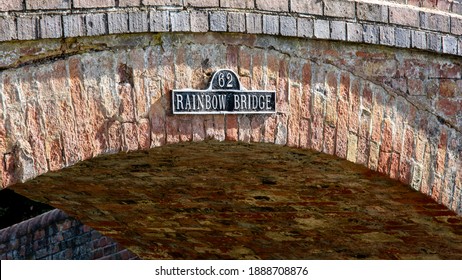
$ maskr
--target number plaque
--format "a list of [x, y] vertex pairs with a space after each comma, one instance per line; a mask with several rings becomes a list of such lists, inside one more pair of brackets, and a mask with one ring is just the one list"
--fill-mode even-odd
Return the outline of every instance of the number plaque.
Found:
[[241, 86], [238, 76], [231, 70], [223, 69], [214, 73], [210, 82], [208, 89], [204, 90], [183, 89], [172, 91], [172, 108], [174, 114], [271, 114], [276, 112], [276, 95], [275, 91], [252, 90], [247, 90]]

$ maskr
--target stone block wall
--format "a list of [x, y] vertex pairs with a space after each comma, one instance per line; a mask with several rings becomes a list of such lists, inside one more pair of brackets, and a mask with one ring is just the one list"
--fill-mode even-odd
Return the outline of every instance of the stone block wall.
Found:
[[[453, 11], [457, 1], [448, 1], [450, 9], [443, 9], [443, 1], [434, 1], [436, 6], [428, 7], [424, 1], [277, 1], [203, 1], [169, 0], [115, 1], [111, 0], [37, 1], [27, 0], [0, 4], [0, 145], [2, 186], [5, 187], [101, 154], [149, 148], [180, 141], [199, 141], [209, 138], [220, 140], [266, 142], [314, 149], [341, 157], [379, 171], [408, 184], [457, 212], [462, 214], [462, 95], [461, 90], [462, 16]], [[169, 97], [172, 89], [187, 87], [204, 88], [213, 70], [229, 67], [240, 75], [246, 88], [253, 89], [276, 89], [279, 97], [277, 114], [264, 116], [175, 116], [171, 114]]]
[[70, 217], [60, 210], [53, 210], [36, 217], [4, 229], [0, 230], [0, 259], [4, 260], [15, 259], [67, 260], [92, 259], [108, 259], [112, 260], [129, 259], [135, 259], [138, 257], [108, 237], [102, 236], [100, 233], [89, 227], [84, 225], [77, 220]]

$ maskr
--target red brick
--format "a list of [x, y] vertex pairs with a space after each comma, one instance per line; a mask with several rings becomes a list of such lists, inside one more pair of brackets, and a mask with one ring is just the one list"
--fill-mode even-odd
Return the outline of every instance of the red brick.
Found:
[[[279, 64], [278, 72], [277, 85], [276, 91], [278, 92], [276, 99], [277, 99], [277, 108], [278, 112], [288, 113], [290, 109], [289, 108], [289, 103], [288, 105], [289, 98], [288, 87], [289, 87], [287, 79], [288, 77], [288, 64], [287, 60], [283, 59], [280, 59], [278, 64]], [[276, 62], [279, 58], [275, 58]]]
[[225, 118], [226, 126], [226, 140], [229, 141], [237, 141], [238, 139], [238, 119], [237, 115], [226, 115], [226, 120]]
[[264, 77], [263, 58], [263, 53], [259, 51], [252, 53], [252, 72], [251, 70], [252, 78], [251, 83], [252, 87], [256, 88], [263, 89], [265, 85]]
[[461, 107], [461, 103], [458, 101], [454, 99], [450, 98], [439, 98], [436, 105], [437, 111], [441, 112], [445, 115], [449, 117], [454, 117], [460, 114]]
[[[177, 143], [180, 141], [179, 130], [179, 119], [175, 116], [166, 116], [166, 125], [165, 123], [166, 129], [166, 143], [169, 144]], [[213, 128], [213, 123], [212, 126]]]
[[115, 5], [115, 0], [73, 0], [74, 8], [89, 8], [108, 7], [114, 7]]
[[318, 151], [322, 151], [323, 144], [324, 138], [323, 140], [324, 120], [324, 106], [325, 100], [320, 94], [316, 93], [312, 97], [313, 106], [312, 117], [311, 128], [310, 132], [311, 138], [311, 148], [312, 148]]
[[457, 94], [460, 94], [456, 81], [449, 79], [443, 79], [441, 80], [440, 81], [440, 86], [439, 90], [440, 96], [445, 97], [453, 97]]
[[275, 141], [276, 123], [276, 118], [273, 116], [269, 116], [265, 121], [264, 134], [263, 141], [269, 143], [274, 143]]
[[261, 142], [263, 138], [263, 132], [265, 125], [265, 116], [254, 115], [250, 117], [251, 126], [250, 129], [250, 133], [251, 141], [254, 142]]
[[443, 175], [445, 170], [446, 156], [448, 137], [447, 130], [443, 128], [442, 133], [441, 131], [440, 138], [438, 144], [438, 146], [436, 162], [435, 170], [438, 174]]
[[326, 111], [325, 122], [329, 125], [333, 127], [335, 127], [337, 122], [337, 100], [338, 90], [337, 81], [337, 77], [336, 73], [332, 72], [328, 72], [326, 75], [326, 83], [327, 89], [326, 93], [327, 97], [326, 104]]
[[310, 148], [310, 121], [306, 119], [301, 119], [300, 122], [300, 130], [299, 137], [300, 147], [303, 148]]
[[302, 87], [301, 108], [301, 116], [302, 118], [311, 119], [311, 64], [312, 63], [308, 62], [303, 65], [302, 72]]
[[418, 79], [414, 79], [410, 78], [411, 79], [407, 79], [408, 89], [410, 95], [418, 96], [419, 95], [425, 95], [424, 86], [424, 84], [422, 80]]
[[390, 167], [390, 172], [389, 174], [392, 179], [397, 179], [399, 178], [400, 162], [400, 155], [397, 153], [393, 152], [391, 156]]
[[131, 86], [128, 84], [119, 84], [118, 88], [120, 99], [119, 115], [122, 121], [125, 122], [133, 122], [135, 119], [135, 113], [133, 101], [133, 95]]
[[129, 51], [127, 56], [128, 66], [130, 66], [133, 76], [133, 94], [136, 112], [136, 119], [142, 118], [146, 118], [148, 115], [148, 104], [147, 97], [145, 91], [144, 77], [145, 63], [144, 58], [145, 54], [144, 50], [140, 49], [134, 49]]
[[161, 102], [155, 102], [151, 107], [150, 113], [151, 127], [151, 147], [155, 147], [162, 146], [166, 143], [166, 121], [165, 110]]
[[414, 138], [414, 132], [411, 130], [410, 129], [406, 129], [404, 134], [404, 138], [402, 154], [405, 158], [409, 159], [414, 157], [414, 147], [415, 143]]
[[[192, 121], [192, 137], [193, 141], [202, 141], [206, 139], [205, 130], [204, 124], [206, 116], [202, 115], [194, 115]], [[237, 127], [236, 129], [236, 136], [237, 134]]]
[[359, 124], [360, 102], [360, 81], [357, 79], [352, 79], [351, 82], [350, 95], [349, 93], [350, 100], [350, 110], [348, 127], [350, 132], [357, 133], [359, 128]]
[[429, 183], [430, 181], [431, 175], [430, 170], [432, 163], [431, 157], [430, 154], [430, 150], [431, 146], [429, 146], [429, 148], [425, 151], [423, 163], [422, 176], [420, 191], [421, 192], [428, 195], [430, 192], [431, 188]]
[[[250, 142], [251, 140], [251, 122], [249, 116], [244, 115], [240, 115], [238, 118], [238, 123], [239, 127], [238, 134], [238, 140], [244, 142]], [[268, 127], [273, 131], [268, 131], [268, 140], [263, 140], [266, 142], [274, 143], [275, 123], [274, 117], [270, 120], [273, 121], [274, 119], [274, 123], [271, 123], [272, 127]]]
[[433, 180], [433, 182], [431, 188], [431, 195], [432, 199], [438, 202], [442, 201], [441, 200], [442, 182], [441, 178], [439, 176], [435, 176], [435, 177]]
[[402, 161], [400, 162], [399, 171], [399, 177], [398, 179], [402, 182], [406, 184], [410, 184], [411, 174], [411, 165], [409, 161], [402, 158], [401, 157]]
[[329, 125], [330, 124], [325, 123], [324, 128], [324, 135], [323, 152], [333, 155], [335, 152], [335, 140], [336, 128]]
[[385, 174], [389, 174], [391, 157], [391, 153], [390, 152], [386, 152], [382, 150], [380, 150], [379, 153], [378, 168], [377, 170], [381, 173]]
[[121, 150], [122, 144], [122, 137], [121, 126], [120, 122], [116, 121], [115, 121], [108, 123], [108, 143], [109, 151], [112, 152], [118, 152]]
[[36, 174], [42, 174], [48, 171], [47, 160], [45, 154], [45, 141], [44, 128], [41, 121], [39, 112], [37, 107], [29, 104], [27, 108], [26, 124], [28, 128], [29, 134], [29, 142], [31, 146], [34, 159], [34, 167]]
[[214, 131], [213, 138], [214, 140], [223, 141], [225, 140], [225, 116], [223, 115], [214, 115], [213, 118], [213, 125]]
[[145, 150], [150, 148], [151, 144], [151, 138], [150, 123], [148, 119], [141, 119], [139, 122], [138, 126], [138, 130], [137, 135], [138, 133], [138, 138], [139, 148]]
[[[288, 121], [288, 145], [295, 147], [299, 146], [300, 116], [300, 111], [301, 93], [299, 85], [295, 85], [291, 87], [290, 95], [291, 96], [289, 120]], [[299, 78], [291, 76], [291, 80], [298, 80]]]
[[16, 166], [15, 161], [15, 157], [11, 154], [5, 154], [3, 160], [3, 171], [2, 178], [3, 186], [9, 186], [14, 184], [18, 182], [18, 178], [15, 176]]
[[190, 117], [186, 116], [180, 116], [179, 119], [178, 131], [180, 139], [181, 142], [192, 141], [192, 122]]
[[68, 103], [68, 99], [58, 100], [59, 115], [63, 118], [61, 118], [63, 149], [64, 149], [65, 165], [68, 166], [74, 164], [80, 160], [80, 154], [78, 144], [78, 137], [75, 126], [75, 117], [73, 109], [72, 104]]
[[337, 130], [336, 139], [336, 155], [341, 158], [346, 158], [347, 154], [348, 129], [348, 100], [339, 99], [338, 104], [338, 110], [337, 108], [338, 114]]

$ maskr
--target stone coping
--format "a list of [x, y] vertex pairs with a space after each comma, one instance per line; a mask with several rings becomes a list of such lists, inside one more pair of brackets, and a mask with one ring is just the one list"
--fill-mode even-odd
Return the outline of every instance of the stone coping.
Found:
[[66, 38], [131, 33], [160, 32], [220, 32], [241, 33], [308, 38], [380, 45], [402, 48], [412, 48], [434, 52], [462, 56], [462, 16], [458, 14], [382, 1], [326, 1], [318, 3], [314, 1], [259, 1], [220, 1], [216, 0], [190, 1], [144, 0], [139, 6], [136, 1], [120, 1], [116, 8], [113, 0], [101, 0], [91, 5], [85, 0], [63, 1], [57, 0], [40, 1], [41, 5], [32, 1], [26, 1], [26, 10], [22, 5], [0, 4], [0, 18], [0, 41], [33, 40], [55, 38]]

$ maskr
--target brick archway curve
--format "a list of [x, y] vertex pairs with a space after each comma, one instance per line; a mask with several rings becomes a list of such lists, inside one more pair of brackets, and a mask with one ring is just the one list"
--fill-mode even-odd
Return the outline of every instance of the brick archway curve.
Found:
[[[448, 18], [449, 30], [433, 30], [431, 23], [421, 23], [428, 13], [409, 8], [410, 18], [419, 17], [418, 27], [411, 22], [395, 22], [391, 13], [399, 10], [393, 6], [367, 4], [368, 9], [387, 10], [387, 22], [369, 23], [369, 18], [360, 13], [364, 6], [358, 2], [354, 6], [354, 17], [340, 20], [323, 6], [323, 14], [305, 21], [301, 11], [287, 17], [284, 11], [267, 10], [261, 5], [251, 12], [244, 12], [245, 24], [244, 33], [249, 33], [249, 17], [261, 18], [261, 34], [240, 34], [231, 19], [240, 15], [229, 10], [218, 11], [202, 8], [168, 12], [156, 8], [148, 13], [124, 10], [118, 14], [102, 9], [102, 33], [89, 34], [100, 14], [54, 15], [55, 10], [47, 11], [36, 21], [40, 37], [20, 38], [20, 22], [29, 18], [28, 9], [24, 13], [25, 18], [14, 18], [15, 30], [2, 46], [8, 52], [0, 75], [2, 110], [0, 117], [0, 151], [3, 156], [1, 174], [4, 187], [100, 154], [149, 148], [180, 141], [199, 141], [210, 138], [218, 140], [265, 142], [315, 149], [368, 166], [410, 185], [461, 214], [462, 198], [460, 88], [461, 66], [457, 56], [440, 56], [431, 52], [458, 55], [458, 16], [436, 14], [435, 18], [441, 21]], [[174, 116], [170, 114], [170, 91], [175, 88], [204, 88], [212, 72], [219, 68], [229, 68], [238, 73], [244, 86], [250, 89], [276, 89], [278, 93], [278, 114], [266, 116]], [[132, 31], [111, 32], [110, 26], [117, 15], [127, 18], [149, 14], [149, 28], [156, 28], [158, 22], [152, 15], [168, 15], [168, 30], [181, 32], [124, 34]], [[53, 28], [53, 20], [59, 21], [64, 28], [60, 30], [63, 40], [13, 41], [17, 40], [48, 38], [46, 26]], [[66, 24], [71, 18], [86, 24], [85, 34], [66, 35]], [[193, 33], [194, 17], [206, 14], [208, 33]], [[380, 36], [391, 30], [394, 38], [390, 44], [381, 39], [369, 42], [367, 30], [376, 30]], [[303, 22], [313, 27], [313, 39], [295, 38], [290, 36], [305, 37]], [[417, 34], [424, 35], [426, 44], [412, 46], [423, 51], [406, 49], [416, 43]], [[291, 35], [283, 26], [296, 22], [297, 32]], [[223, 15], [227, 21], [224, 29], [213, 30], [221, 21]], [[2, 24], [19, 14], [13, 11], [3, 18]], [[433, 36], [440, 36], [434, 49]], [[354, 27], [365, 32], [355, 34]], [[455, 53], [451, 44], [456, 39]], [[271, 26], [278, 30], [271, 33]]]

